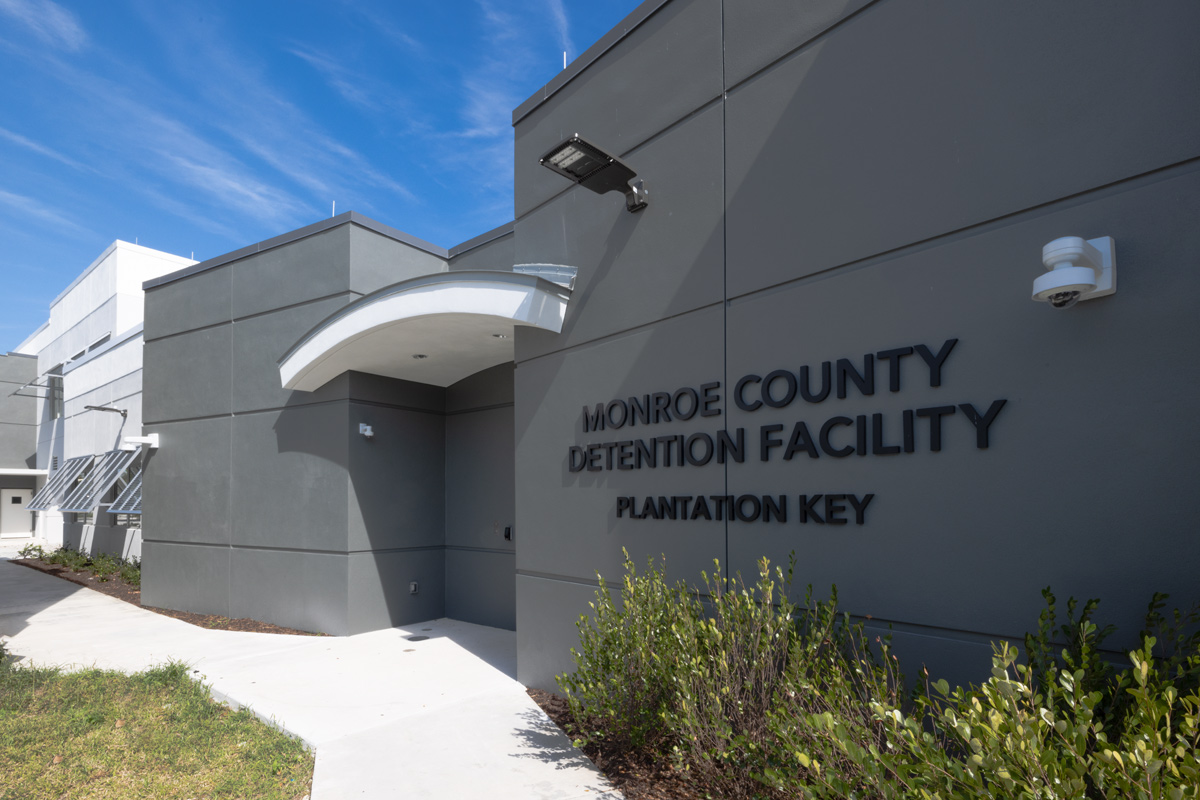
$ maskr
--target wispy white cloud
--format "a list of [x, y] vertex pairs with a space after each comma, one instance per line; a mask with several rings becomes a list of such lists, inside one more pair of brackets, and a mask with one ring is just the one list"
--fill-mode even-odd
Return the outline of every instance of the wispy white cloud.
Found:
[[422, 56], [426, 51], [425, 45], [410, 35], [386, 16], [379, 13], [361, 0], [343, 0], [343, 8], [362, 17], [369, 25], [373, 31], [383, 36], [407, 51]]
[[570, 58], [574, 58], [577, 54], [570, 36], [569, 27], [569, 22], [565, 6], [562, 0], [546, 0], [560, 47]]
[[71, 51], [78, 51], [88, 42], [88, 36], [75, 14], [48, 0], [0, 0], [0, 12], [10, 17], [30, 30], [42, 41], [55, 47]]
[[29, 150], [73, 168], [84, 171], [95, 172], [95, 170], [48, 147], [6, 129], [0, 127], [0, 137]]
[[[331, 135], [321, 123], [288, 99], [287, 94], [268, 76], [262, 63], [233, 45], [217, 22], [204, 27], [181, 25], [171, 6], [147, 5], [148, 23], [173, 39], [183, 38], [174, 52], [187, 55], [178, 68], [187, 71], [195, 93], [191, 107], [213, 111], [204, 115], [207, 126], [236, 145], [234, 149], [267, 164], [276, 174], [258, 172], [264, 182], [280, 176], [312, 196], [312, 211], [332, 200], [350, 204], [364, 197], [366, 188], [381, 189], [413, 203], [418, 197], [399, 181], [375, 168], [366, 158]], [[291, 45], [288, 51], [312, 65], [328, 80], [336, 80], [347, 99], [367, 107], [381, 102], [386, 93], [374, 82], [355, 87], [356, 74], [322, 52], [311, 47]], [[200, 73], [191, 69], [196, 63], [206, 65]], [[194, 163], [205, 164], [205, 160], [193, 159]]]
[[332, 88], [348, 102], [370, 111], [378, 111], [381, 105], [366, 88], [370, 81], [364, 76], [356, 74], [327, 56], [306, 48], [296, 46], [286, 51], [303, 60], [320, 73], [328, 85]]
[[0, 189], [0, 204], [9, 208], [14, 212], [45, 224], [50, 225], [60, 230], [68, 230], [78, 234], [93, 235], [90, 231], [66, 216], [57, 210], [46, 205], [34, 198], [10, 192]]

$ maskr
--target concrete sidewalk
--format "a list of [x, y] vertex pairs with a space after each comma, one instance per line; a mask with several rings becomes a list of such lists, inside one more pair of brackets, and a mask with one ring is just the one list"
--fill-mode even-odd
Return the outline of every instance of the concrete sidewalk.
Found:
[[316, 749], [313, 800], [352, 798], [619, 798], [618, 794], [525, 693], [515, 678], [515, 633], [446, 619], [347, 637], [308, 637], [206, 630], [134, 606], [0, 559], [0, 636], [9, 637], [8, 649], [27, 663], [136, 671], [173, 659], [188, 662], [217, 698], [251, 709]]

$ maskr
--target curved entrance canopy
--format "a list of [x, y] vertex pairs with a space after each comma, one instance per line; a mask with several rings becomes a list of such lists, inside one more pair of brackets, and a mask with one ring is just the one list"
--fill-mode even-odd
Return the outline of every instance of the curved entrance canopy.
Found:
[[533, 273], [552, 274], [544, 270], [513, 272], [466, 270], [421, 276], [380, 289], [335, 312], [302, 337], [279, 361], [281, 380], [285, 389], [312, 391], [346, 371], [353, 370], [445, 387], [484, 369], [514, 360], [512, 332], [519, 325], [560, 333], [571, 289]]

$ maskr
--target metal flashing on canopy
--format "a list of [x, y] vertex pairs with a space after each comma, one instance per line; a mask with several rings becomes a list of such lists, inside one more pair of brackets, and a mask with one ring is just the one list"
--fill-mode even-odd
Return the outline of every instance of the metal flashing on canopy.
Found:
[[132, 514], [137, 515], [142, 513], [142, 471], [138, 470], [112, 504], [107, 509], [109, 513], [118, 514]]
[[65, 512], [86, 513], [93, 511], [99, 504], [102, 497], [114, 485], [140, 452], [140, 448], [133, 450], [116, 450], [105, 453], [99, 462], [67, 496], [60, 506], [60, 510]]
[[540, 264], [522, 264], [514, 265], [512, 269], [513, 273], [533, 275], [554, 283], [570, 290], [574, 289], [578, 270], [574, 267], [560, 265]]
[[60, 504], [64, 495], [74, 484], [81, 474], [92, 465], [94, 456], [82, 456], [67, 460], [50, 478], [43, 488], [38, 492], [26, 507], [27, 510], [38, 511], [46, 511]]

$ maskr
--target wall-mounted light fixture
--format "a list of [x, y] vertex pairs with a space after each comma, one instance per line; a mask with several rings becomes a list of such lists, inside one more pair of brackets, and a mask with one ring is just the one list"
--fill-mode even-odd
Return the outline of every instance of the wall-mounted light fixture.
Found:
[[646, 207], [648, 193], [644, 180], [635, 180], [637, 173], [617, 158], [584, 140], [577, 134], [552, 149], [539, 160], [541, 164], [562, 176], [592, 191], [602, 194], [611, 191], [620, 191], [625, 194], [627, 211], [636, 212]]
[[365, 423], [360, 423], [358, 429], [359, 434], [368, 440], [373, 439], [374, 436], [373, 427]]
[[113, 407], [90, 405], [86, 405], [84, 410], [105, 411], [103, 412], [119, 413], [123, 418], [127, 418], [128, 413], [127, 409], [121, 409]]
[[1064, 309], [1072, 307], [1078, 302], [1108, 295], [1115, 293], [1115, 256], [1114, 241], [1110, 236], [1087, 240], [1079, 237], [1063, 237], [1050, 242], [1043, 247], [1043, 262], [1047, 272], [1033, 281], [1032, 300], [1049, 303], [1054, 308]]

